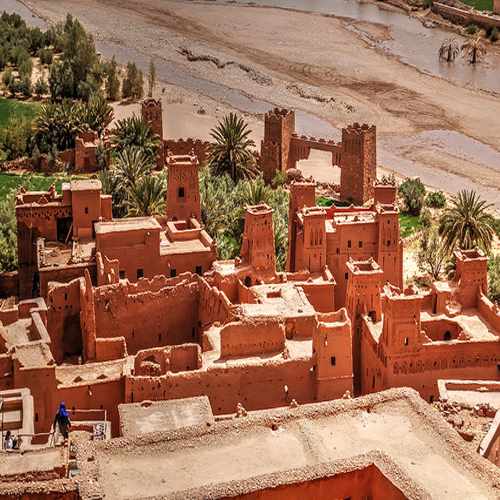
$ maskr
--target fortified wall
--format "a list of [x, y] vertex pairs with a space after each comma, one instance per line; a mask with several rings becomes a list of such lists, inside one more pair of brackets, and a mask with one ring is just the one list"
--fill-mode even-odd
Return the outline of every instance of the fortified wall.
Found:
[[289, 110], [276, 108], [265, 114], [264, 139], [261, 144], [261, 151], [259, 164], [266, 182], [271, 182], [277, 170], [282, 172], [292, 168], [296, 168], [297, 161], [309, 158], [311, 148], [330, 152], [332, 156], [332, 165], [341, 167], [340, 195], [342, 200], [362, 205], [374, 196], [373, 185], [376, 179], [376, 131], [375, 126], [354, 124], [342, 129], [342, 141], [338, 143], [296, 134], [295, 129], [295, 113]]

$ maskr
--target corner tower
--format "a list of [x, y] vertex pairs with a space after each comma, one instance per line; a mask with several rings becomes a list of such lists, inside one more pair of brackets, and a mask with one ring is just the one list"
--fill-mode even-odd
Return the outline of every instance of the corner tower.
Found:
[[361, 205], [373, 197], [374, 193], [373, 183], [376, 179], [376, 127], [365, 124], [361, 125], [355, 123], [342, 130], [342, 158], [340, 191], [341, 199]]

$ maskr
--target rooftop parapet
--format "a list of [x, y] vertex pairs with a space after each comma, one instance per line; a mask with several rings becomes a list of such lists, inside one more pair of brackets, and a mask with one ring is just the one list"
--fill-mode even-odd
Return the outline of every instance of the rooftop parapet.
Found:
[[359, 261], [355, 261], [351, 258], [346, 264], [350, 271], [354, 274], [360, 275], [362, 274], [366, 275], [367, 274], [383, 274], [383, 270], [371, 256], [368, 260]]

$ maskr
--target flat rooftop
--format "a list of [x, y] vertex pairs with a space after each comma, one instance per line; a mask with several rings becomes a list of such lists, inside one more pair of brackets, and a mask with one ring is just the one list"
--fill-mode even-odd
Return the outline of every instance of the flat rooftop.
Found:
[[308, 300], [300, 285], [290, 283], [283, 284], [259, 285], [251, 287], [250, 290], [255, 298], [255, 303], [244, 303], [240, 305], [243, 315], [247, 317], [260, 317], [279, 316], [285, 318], [308, 317], [316, 315], [316, 311]]
[[470, 340], [486, 340], [491, 341], [498, 340], [499, 333], [484, 317], [477, 308], [471, 308], [466, 310], [462, 310], [461, 313], [451, 318], [445, 314], [434, 314], [429, 310], [425, 310], [421, 312], [421, 322], [440, 320], [445, 320], [448, 322], [455, 322], [459, 327], [463, 331], [469, 336]]
[[[341, 400], [289, 408], [250, 412], [247, 417], [218, 420], [209, 430], [189, 429], [153, 434], [154, 438], [118, 439], [105, 443], [93, 442], [99, 486], [107, 499], [176, 498], [227, 498], [250, 493], [262, 488], [272, 476], [276, 486], [301, 472], [335, 463], [343, 465], [345, 471], [362, 455], [369, 454], [387, 457], [394, 465], [392, 483], [405, 491], [405, 498], [412, 499], [438, 498], [442, 500], [495, 499], [500, 495], [500, 470], [469, 449], [459, 435], [428, 405], [412, 389], [394, 389], [352, 400]], [[384, 459], [380, 459], [376, 466], [383, 467]]]
[[95, 223], [95, 229], [96, 235], [142, 230], [161, 230], [161, 226], [154, 217], [133, 217], [129, 218], [124, 218], [111, 221]]
[[70, 180], [70, 187], [71, 191], [76, 191], [97, 190], [101, 190], [102, 185], [100, 180], [96, 179], [87, 179], [83, 180]]
[[207, 396], [202, 396], [177, 400], [155, 401], [145, 401], [138, 403], [122, 404], [118, 407], [120, 419], [120, 424], [121, 434], [125, 437], [131, 437], [148, 434], [153, 432], [164, 431], [170, 431], [188, 427], [202, 426], [206, 428], [214, 425], [214, 420], [209, 400]]
[[438, 379], [439, 396], [445, 401], [461, 404], [467, 407], [472, 407], [481, 404], [488, 404], [496, 410], [500, 409], [500, 381], [488, 380], [468, 380]]
[[201, 231], [194, 238], [183, 240], [172, 240], [169, 236], [167, 232], [163, 231], [160, 234], [160, 255], [179, 254], [186, 254], [204, 252], [211, 252], [211, 247], [203, 242], [201, 236]]

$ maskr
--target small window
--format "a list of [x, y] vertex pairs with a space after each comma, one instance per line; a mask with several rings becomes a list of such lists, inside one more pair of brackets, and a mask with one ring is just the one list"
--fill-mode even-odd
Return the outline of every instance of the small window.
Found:
[[391, 245], [391, 241], [389, 240], [387, 240], [387, 247], [390, 247]]
[[363, 246], [363, 242], [361, 241], [359, 241], [359, 248], [362, 248]]
[[176, 277], [176, 269], [171, 269], [170, 273], [170, 277]]
[[336, 365], [336, 359], [333, 355], [331, 358], [331, 365], [334, 366]]
[[348, 248], [351, 248], [351, 240], [348, 240], [347, 245]]
[[88, 214], [88, 207], [85, 207], [85, 214]]
[[137, 269], [137, 279], [143, 278], [144, 274], [143, 273], [143, 269]]
[[345, 273], [345, 280], [349, 279], [348, 278], [348, 273]]
[[182, 188], [181, 186], [178, 190], [178, 197], [180, 198], [184, 198], [185, 194], [183, 186]]
[[336, 253], [339, 254], [340, 253], [340, 249], [338, 248], [336, 248]]
[[202, 266], [196, 266], [196, 274], [200, 275], [201, 277], [202, 273]]
[[119, 278], [121, 279], [125, 279], [125, 272], [124, 270], [120, 270], [119, 273]]
[[409, 338], [405, 338], [404, 343], [405, 346], [408, 346], [409, 344]]

